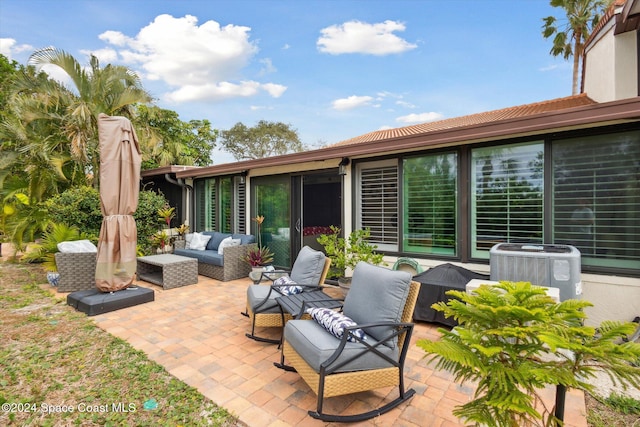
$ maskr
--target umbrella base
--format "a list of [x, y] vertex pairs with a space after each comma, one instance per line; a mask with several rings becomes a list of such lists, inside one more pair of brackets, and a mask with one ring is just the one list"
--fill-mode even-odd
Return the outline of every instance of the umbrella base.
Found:
[[125, 289], [114, 292], [102, 292], [96, 289], [78, 291], [70, 293], [67, 297], [67, 304], [90, 316], [96, 315], [113, 311], [149, 302], [154, 301], [154, 290], [141, 287], [130, 287]]

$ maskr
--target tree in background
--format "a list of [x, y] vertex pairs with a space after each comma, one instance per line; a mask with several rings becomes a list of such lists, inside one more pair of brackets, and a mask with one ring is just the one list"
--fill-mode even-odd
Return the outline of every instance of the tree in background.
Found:
[[[71, 84], [70, 89], [49, 78], [47, 92], [37, 87], [32, 93], [38, 101], [30, 106], [34, 115], [42, 112], [44, 108], [57, 102], [61, 98], [65, 98], [65, 110], [56, 115], [46, 115], [40, 119], [52, 121], [59, 125], [68, 139], [72, 158], [77, 162], [88, 167], [88, 171], [93, 175], [96, 186], [99, 173], [98, 115], [102, 113], [126, 117], [134, 121], [136, 104], [152, 102], [151, 96], [143, 87], [137, 74], [123, 66], [116, 66], [109, 64], [101, 68], [97, 57], [90, 55], [89, 69], [84, 68], [72, 55], [54, 48], [45, 48], [36, 51], [29, 57], [29, 64], [40, 70], [45, 66], [57, 66], [68, 76]], [[23, 114], [22, 119], [28, 121], [29, 117]]]
[[304, 148], [299, 138], [296, 130], [291, 128], [290, 125], [279, 122], [272, 122], [261, 120], [255, 126], [250, 128], [239, 122], [230, 129], [226, 131], [221, 131], [221, 143], [225, 150], [234, 156], [235, 160], [244, 160], [257, 159], [303, 151]]
[[553, 38], [553, 45], [550, 52], [553, 56], [561, 56], [566, 60], [573, 55], [573, 79], [572, 94], [576, 95], [578, 91], [580, 75], [579, 71], [582, 67], [584, 44], [601, 18], [604, 12], [611, 4], [613, 0], [550, 0], [551, 6], [564, 9], [567, 20], [562, 26], [554, 16], [544, 17], [543, 34], [544, 38]]
[[136, 127], [147, 131], [138, 132], [142, 145], [143, 157], [142, 170], [171, 165], [188, 165], [207, 166], [211, 164], [211, 152], [215, 146], [218, 131], [211, 128], [211, 123], [207, 120], [192, 120], [188, 122], [181, 121], [177, 113], [173, 111], [159, 108], [155, 106], [139, 105], [137, 109]]

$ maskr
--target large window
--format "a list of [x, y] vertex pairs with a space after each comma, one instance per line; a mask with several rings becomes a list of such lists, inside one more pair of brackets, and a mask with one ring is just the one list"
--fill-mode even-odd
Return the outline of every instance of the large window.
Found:
[[399, 189], [397, 160], [385, 161], [359, 164], [357, 170], [359, 181], [357, 200], [357, 210], [358, 214], [356, 227], [363, 229], [369, 228], [371, 232], [370, 242], [377, 245], [379, 249], [393, 251], [398, 249], [398, 213]]
[[555, 243], [564, 243], [576, 246], [581, 252], [583, 265], [637, 269], [640, 263], [640, 131], [576, 138], [554, 141], [552, 147], [553, 161], [553, 238]]
[[237, 177], [219, 177], [199, 180], [195, 182], [196, 203], [195, 210], [195, 231], [217, 231], [229, 233], [244, 233], [245, 227], [244, 209], [245, 203], [245, 184]]
[[424, 253], [446, 255], [456, 255], [456, 235], [457, 155], [453, 153], [406, 158], [403, 162], [403, 248], [405, 252], [414, 253]]
[[472, 150], [471, 179], [471, 252], [473, 257], [489, 259], [489, 250], [495, 244], [501, 242], [524, 243], [543, 243], [543, 222], [544, 144], [541, 142], [481, 148]]

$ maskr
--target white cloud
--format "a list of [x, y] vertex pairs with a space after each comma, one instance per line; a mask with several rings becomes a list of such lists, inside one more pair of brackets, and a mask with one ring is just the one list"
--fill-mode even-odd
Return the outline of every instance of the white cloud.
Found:
[[261, 85], [261, 88], [268, 92], [271, 96], [275, 98], [279, 98], [287, 89], [287, 87], [282, 85], [270, 83], [266, 83]]
[[331, 54], [361, 53], [375, 55], [385, 55], [404, 52], [416, 48], [416, 44], [410, 43], [394, 34], [397, 31], [404, 31], [406, 27], [402, 22], [388, 20], [381, 23], [371, 24], [358, 21], [350, 21], [340, 25], [334, 25], [321, 30], [321, 36], [316, 43], [319, 51]]
[[14, 59], [13, 58], [13, 54], [20, 53], [25, 51], [34, 50], [33, 46], [26, 44], [17, 44], [17, 41], [15, 39], [7, 38], [0, 38], [0, 53], [6, 57], [10, 60]]
[[262, 75], [270, 73], [273, 73], [277, 71], [276, 67], [273, 64], [271, 59], [267, 58], [264, 59], [260, 60], [260, 63], [264, 64], [263, 65], [262, 70], [261, 68], [260, 73]]
[[426, 113], [415, 114], [410, 114], [405, 116], [401, 116], [395, 119], [397, 122], [409, 124], [431, 122], [443, 119], [445, 117], [441, 113], [433, 112], [428, 112]]
[[338, 110], [345, 110], [352, 109], [364, 106], [371, 105], [371, 101], [374, 99], [370, 96], [357, 96], [353, 95], [346, 98], [338, 99], [332, 102], [333, 109]]
[[405, 101], [399, 100], [394, 103], [405, 108], [413, 109], [414, 108], [418, 108], [413, 104], [412, 103]]
[[[141, 29], [135, 37], [129, 37], [117, 31], [106, 31], [99, 36], [102, 40], [118, 48], [118, 54], [126, 64], [141, 64], [144, 79], [163, 81], [176, 89], [164, 96], [174, 102], [183, 102], [201, 100], [218, 100], [236, 97], [246, 97], [256, 95], [261, 88], [273, 96], [280, 96], [287, 88], [280, 85], [250, 81], [240, 81], [241, 72], [251, 61], [258, 51], [256, 44], [250, 40], [249, 34], [251, 29], [245, 26], [230, 25], [222, 26], [216, 21], [211, 20], [198, 25], [197, 17], [189, 15], [179, 18], [164, 14], [156, 17], [153, 22]], [[268, 70], [274, 71], [275, 67], [270, 62], [266, 64]]]

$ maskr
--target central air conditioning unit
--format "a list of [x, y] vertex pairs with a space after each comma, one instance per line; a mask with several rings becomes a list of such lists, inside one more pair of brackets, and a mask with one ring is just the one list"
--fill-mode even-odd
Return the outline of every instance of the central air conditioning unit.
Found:
[[580, 253], [575, 247], [567, 245], [543, 245], [500, 243], [492, 247], [490, 251], [490, 279], [494, 281], [522, 281], [529, 282], [535, 285], [560, 288], [560, 300], [575, 299], [580, 297], [582, 293], [581, 272], [581, 258]]

